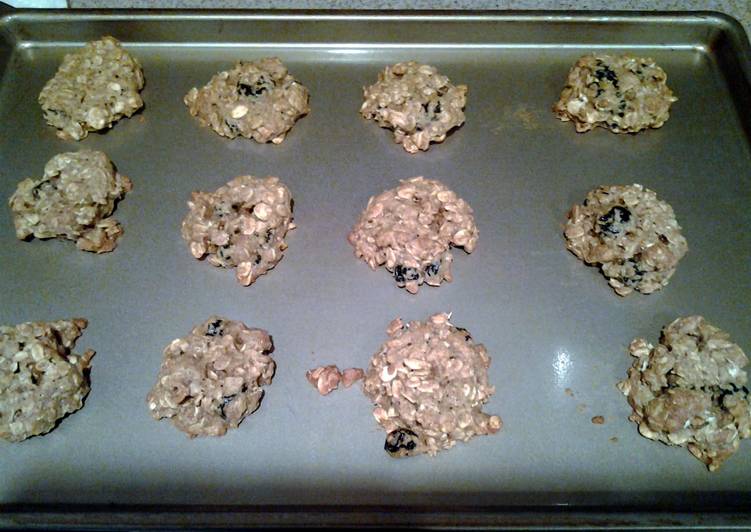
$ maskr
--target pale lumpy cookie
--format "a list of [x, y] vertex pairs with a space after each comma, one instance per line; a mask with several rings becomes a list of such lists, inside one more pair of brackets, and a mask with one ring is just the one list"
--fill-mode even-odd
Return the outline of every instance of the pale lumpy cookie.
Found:
[[80, 51], [66, 55], [56, 74], [43, 88], [38, 99], [47, 122], [58, 129], [57, 136], [67, 140], [82, 140], [89, 132], [109, 128], [122, 117], [129, 117], [144, 105], [140, 93], [144, 85], [144, 76], [138, 60], [125, 51], [118, 40], [110, 36], [106, 36], [99, 40], [90, 42]]
[[621, 55], [586, 55], [578, 60], [569, 73], [566, 85], [552, 111], [563, 121], [572, 121], [578, 132], [586, 132], [598, 126], [607, 128], [614, 133], [635, 133], [648, 128], [659, 128], [668, 120], [670, 107], [677, 99], [666, 85], [667, 75], [652, 59]]
[[410, 60], [386, 67], [384, 71], [379, 73], [377, 82], [364, 89], [364, 101], [359, 112], [365, 119], [374, 120], [382, 127], [393, 129], [395, 142], [402, 145], [407, 152], [415, 153], [419, 150], [428, 150], [430, 143], [444, 141], [449, 131], [462, 125], [465, 119], [463, 110], [466, 104], [467, 85], [453, 85], [447, 76], [440, 74], [435, 67]]
[[88, 378], [90, 363], [95, 351], [88, 350], [82, 356], [71, 352], [87, 323], [84, 318], [47, 322], [29, 322], [14, 326], [0, 326], [0, 437], [11, 442], [18, 442], [33, 436], [47, 433], [53, 429], [61, 418], [80, 409], [90, 389]]
[[45, 166], [43, 177], [38, 179], [28, 178], [19, 183], [9, 202], [14, 218], [16, 234], [19, 239], [38, 238], [63, 238], [75, 241], [78, 249], [99, 253], [111, 252], [124, 231], [118, 221], [109, 216], [114, 212], [116, 203], [132, 189], [132, 183], [127, 177], [118, 173], [109, 158], [103, 152], [83, 150], [78, 152], [61, 153], [52, 158]]
[[496, 433], [503, 426], [500, 417], [482, 412], [482, 407], [494, 393], [495, 389], [488, 383], [488, 371], [491, 361], [483, 344], [476, 344], [468, 332], [451, 324], [449, 314], [441, 313], [432, 316], [425, 321], [414, 321], [404, 324], [400, 318], [392, 321], [387, 330], [389, 338], [372, 357], [364, 379], [363, 392], [376, 404], [372, 414], [387, 434], [384, 448], [391, 456], [400, 457], [423, 453], [433, 455], [442, 450], [450, 449], [459, 441], [467, 441], [476, 436]]
[[169, 418], [178, 429], [192, 438], [199, 436], [222, 436], [231, 428], [237, 428], [244, 418], [257, 410], [264, 394], [262, 387], [271, 384], [276, 365], [270, 354], [273, 350], [272, 338], [265, 330], [248, 327], [241, 322], [212, 315], [206, 322], [194, 328], [188, 336], [173, 340], [164, 350], [163, 359], [156, 383], [148, 395], [147, 400], [152, 417], [157, 420]]
[[691, 316], [677, 319], [663, 329], [659, 343], [655, 346], [639, 337], [629, 345], [629, 352], [636, 359], [628, 372], [628, 378], [617, 384], [633, 409], [630, 420], [638, 424], [639, 431], [644, 437], [671, 445], [687, 447], [691, 454], [707, 465], [710, 471], [714, 471], [737, 450], [741, 439], [751, 437], [751, 405], [745, 367], [749, 360], [739, 346], [730, 341], [728, 334], [710, 324], [702, 316]]
[[280, 144], [298, 119], [310, 111], [308, 89], [291, 76], [280, 59], [273, 57], [251, 62], [237, 62], [232, 70], [217, 73], [202, 89], [192, 88], [183, 99], [191, 115], [197, 117], [201, 125], [210, 127], [219, 135], [231, 138], [242, 136], [263, 143], [270, 142]]
[[398, 285], [411, 293], [417, 293], [423, 283], [437, 287], [444, 281], [452, 281], [451, 266], [453, 258], [449, 250], [450, 246], [461, 247], [470, 254], [476, 246], [479, 233], [474, 221], [473, 212], [469, 204], [439, 181], [416, 177], [401, 181], [400, 185], [370, 199], [368, 205], [348, 237], [357, 257], [363, 259], [373, 270], [382, 265], [392, 273]]
[[645, 294], [649, 294], [665, 286], [675, 271], [678, 263], [688, 250], [686, 239], [681, 235], [681, 229], [669, 204], [658, 199], [656, 193], [637, 184], [629, 186], [601, 186], [589, 192], [581, 205], [574, 205], [568, 215], [565, 231], [567, 248], [586, 263], [598, 265], [610, 284], [619, 295], [624, 296], [635, 290]]
[[236, 278], [242, 285], [247, 286], [276, 265], [282, 258], [287, 245], [284, 239], [288, 231], [295, 228], [292, 218], [292, 199], [288, 188], [276, 177], [257, 178], [249, 175], [237, 177], [214, 192], [194, 192], [188, 204], [189, 212], [182, 223], [182, 236], [188, 242], [192, 255], [199, 260], [207, 257], [208, 262], [215, 266], [236, 269]]

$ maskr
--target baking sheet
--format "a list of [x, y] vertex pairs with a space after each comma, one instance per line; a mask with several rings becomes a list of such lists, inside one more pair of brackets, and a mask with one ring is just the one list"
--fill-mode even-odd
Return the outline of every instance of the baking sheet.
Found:
[[[718, 15], [561, 14], [401, 15], [86, 13], [16, 13], [0, 21], [4, 62], [0, 92], [0, 198], [8, 198], [23, 177], [40, 175], [46, 161], [59, 151], [103, 149], [135, 186], [115, 212], [126, 232], [115, 252], [100, 256], [79, 252], [70, 241], [16, 241], [8, 208], [0, 218], [0, 323], [85, 317], [91, 320], [76, 349], [96, 349], [87, 404], [49, 434], [17, 444], [0, 443], [0, 504], [217, 504], [272, 509], [281, 505], [409, 505], [438, 510], [448, 504], [477, 507], [502, 505], [703, 508], [722, 502], [737, 509], [751, 500], [751, 450], [748, 443], [713, 475], [685, 450], [644, 440], [627, 418], [630, 408], [615, 386], [631, 363], [625, 347], [637, 335], [656, 342], [662, 326], [680, 315], [703, 314], [750, 353], [749, 305], [751, 270], [751, 159], [748, 105], [748, 42], [738, 26]], [[323, 363], [365, 367], [392, 318], [422, 319], [438, 311], [453, 312], [453, 323], [468, 329], [491, 353], [490, 379], [497, 391], [484, 410], [502, 416], [505, 428], [497, 435], [477, 438], [436, 456], [393, 461], [382, 449], [384, 437], [358, 387], [321, 398], [304, 378], [305, 370]], [[268, 330], [274, 338], [277, 373], [259, 410], [223, 438], [189, 439], [169, 423], [151, 420], [144, 400], [157, 375], [163, 347], [214, 312]], [[454, 283], [408, 295], [382, 270], [374, 272], [354, 257], [345, 237], [370, 197], [416, 174], [443, 181], [473, 206], [481, 236], [472, 255], [455, 251]], [[667, 288], [650, 296], [617, 297], [597, 269], [586, 267], [565, 249], [562, 230], [567, 210], [596, 185], [639, 182], [673, 205], [690, 249]], [[247, 289], [237, 284], [232, 273], [192, 259], [178, 232], [191, 190], [213, 190], [238, 174], [279, 175], [295, 197], [295, 229], [280, 265]], [[633, 136], [599, 131], [577, 135], [572, 125], [554, 119], [551, 112], [572, 63], [584, 53], [608, 49], [651, 55], [668, 72], [668, 83], [679, 98], [665, 127]], [[78, 143], [59, 140], [45, 123], [35, 99], [66, 53], [103, 34], [114, 34], [142, 63], [146, 79], [144, 111]], [[221, 138], [189, 117], [181, 97], [235, 61], [277, 54], [310, 90], [312, 110], [279, 146]], [[469, 89], [465, 125], [426, 153], [410, 155], [392, 141], [391, 133], [358, 117], [363, 86], [373, 82], [382, 66], [409, 58], [429, 63]], [[589, 422], [595, 414], [606, 417], [604, 426]]]

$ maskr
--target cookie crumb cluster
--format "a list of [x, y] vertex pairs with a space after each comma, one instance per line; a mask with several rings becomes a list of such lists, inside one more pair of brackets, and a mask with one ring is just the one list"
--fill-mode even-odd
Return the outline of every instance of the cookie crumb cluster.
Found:
[[569, 213], [564, 232], [568, 249], [587, 264], [598, 265], [613, 289], [621, 296], [626, 296], [635, 290], [645, 294], [649, 294], [666, 286], [677, 268], [678, 263], [689, 249], [670, 204], [658, 199], [656, 193], [637, 184], [629, 186], [601, 186], [589, 192], [582, 204], [573, 206]]
[[218, 134], [232, 139], [241, 136], [262, 143], [271, 142], [277, 145], [284, 140], [287, 133], [299, 118], [310, 111], [308, 89], [291, 76], [279, 58], [273, 57], [251, 62], [238, 61], [233, 69], [216, 74], [202, 89], [192, 88], [183, 99], [191, 115], [197, 117], [201, 125], [210, 127]]
[[11, 442], [19, 442], [36, 435], [44, 434], [52, 430], [61, 418], [80, 409], [90, 389], [88, 374], [94, 351], [88, 350], [81, 356], [71, 351], [87, 325], [87, 320], [80, 318], [48, 322], [29, 322], [13, 326], [0, 326], [0, 437]]
[[276, 177], [257, 178], [249, 175], [237, 177], [213, 192], [194, 192], [188, 204], [189, 211], [182, 223], [181, 232], [195, 258], [200, 260], [206, 257], [209, 263], [217, 267], [236, 268], [236, 278], [244, 287], [252, 284], [256, 279], [276, 266], [283, 256], [283, 252], [287, 247], [285, 237], [288, 231], [295, 228], [292, 218], [292, 199], [288, 188]]
[[54, 77], [48, 81], [40, 93], [38, 100], [48, 124], [58, 129], [57, 136], [66, 140], [82, 140], [89, 132], [109, 128], [122, 117], [130, 117], [144, 105], [140, 93], [144, 85], [144, 75], [138, 60], [125, 51], [118, 40], [109, 35], [98, 40], [87, 43], [83, 49], [71, 54], [66, 54]]
[[348, 368], [342, 371], [335, 365], [328, 365], [326, 366], [320, 366], [306, 372], [306, 377], [312, 386], [316, 388], [321, 395], [327, 395], [339, 387], [340, 382], [346, 388], [350, 387], [358, 380], [364, 378], [364, 371], [359, 368]]
[[443, 142], [449, 131], [462, 125], [465, 119], [463, 110], [466, 104], [467, 85], [453, 85], [447, 76], [440, 74], [435, 67], [410, 60], [386, 67], [384, 71], [379, 73], [377, 82], [364, 89], [364, 101], [359, 112], [365, 119], [374, 120], [379, 126], [394, 130], [394, 140], [410, 153], [428, 149], [431, 142]]
[[444, 281], [452, 281], [451, 265], [453, 258], [449, 250], [451, 246], [463, 248], [469, 254], [475, 249], [479, 233], [475, 224], [473, 212], [469, 204], [440, 182], [419, 177], [401, 181], [399, 186], [372, 197], [348, 237], [357, 257], [365, 261], [374, 270], [383, 264], [393, 276], [398, 286], [415, 295], [423, 283], [437, 287]]
[[194, 328], [188, 336], [173, 340], [164, 350], [163, 359], [156, 383], [148, 395], [147, 401], [152, 417], [157, 420], [168, 418], [179, 429], [192, 438], [199, 436], [222, 436], [231, 428], [237, 428], [243, 419], [257, 410], [264, 394], [263, 386], [271, 384], [276, 366], [270, 354], [273, 350], [272, 338], [265, 330], [248, 327], [241, 322], [212, 315], [207, 321]]
[[643, 58], [626, 55], [587, 55], [580, 58], [572, 68], [559, 100], [553, 107], [554, 114], [562, 121], [572, 121], [578, 132], [585, 132], [597, 127], [604, 127], [615, 133], [635, 133], [648, 128], [659, 128], [668, 120], [670, 107], [677, 99], [666, 85], [667, 75], [651, 58]]
[[503, 427], [500, 417], [482, 412], [482, 407], [496, 391], [488, 382], [488, 370], [491, 361], [483, 344], [475, 344], [468, 332], [451, 324], [449, 314], [438, 313], [423, 321], [413, 321], [406, 324], [397, 318], [390, 323], [387, 330], [389, 338], [372, 357], [363, 382], [363, 392], [375, 405], [373, 412], [375, 419], [387, 433], [385, 449], [391, 456], [400, 457], [423, 453], [431, 455], [454, 446], [457, 441], [467, 441], [476, 436], [496, 433]]
[[628, 378], [617, 385], [633, 409], [630, 420], [637, 423], [641, 436], [670, 445], [687, 447], [691, 454], [707, 465], [710, 472], [718, 469], [738, 448], [741, 439], [751, 437], [751, 408], [746, 369], [748, 358], [738, 345], [730, 341], [728, 334], [709, 323], [702, 316], [692, 316], [677, 319], [663, 329], [659, 344], [654, 345], [639, 337], [629, 345], [629, 352], [636, 359], [628, 372]]
[[117, 202], [132, 190], [132, 181], [117, 172], [107, 155], [98, 151], [83, 150], [78, 152], [61, 153], [52, 158], [45, 166], [43, 177], [39, 179], [27, 178], [19, 183], [9, 202], [14, 218], [16, 234], [19, 239], [34, 237], [43, 239], [59, 237], [75, 241], [78, 249], [99, 253], [109, 252], [116, 248], [118, 239], [123, 233], [122, 226], [111, 216]]

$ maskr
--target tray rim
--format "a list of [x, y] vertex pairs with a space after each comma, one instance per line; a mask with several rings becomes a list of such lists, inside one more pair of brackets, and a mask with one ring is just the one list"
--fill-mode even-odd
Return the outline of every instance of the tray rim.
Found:
[[[45, 526], [66, 529], [77, 529], [83, 526], [90, 529], [171, 527], [184, 526], [198, 527], [303, 526], [354, 526], [486, 527], [541, 528], [585, 526], [595, 528], [613, 527], [632, 529], [654, 526], [676, 528], [688, 528], [716, 526], [751, 527], [751, 492], [731, 492], [742, 497], [725, 503], [725, 492], [695, 494], [709, 504], [700, 508], [689, 498], [668, 506], [662, 501], [644, 505], [597, 505], [552, 503], [545, 505], [444, 506], [440, 508], [420, 506], [306, 505], [211, 505], [43, 504], [13, 503], [0, 505], [0, 529], [11, 529]], [[738, 20], [723, 12], [704, 10], [679, 11], [563, 10], [366, 10], [274, 9], [254, 10], [232, 9], [207, 10], [183, 9], [42, 9], [16, 9], [0, 2], [0, 80], [12, 55], [1, 52], [40, 44], [19, 39], [11, 27], [15, 21], [45, 21], [98, 20], [108, 21], [161, 20], [181, 21], [210, 20], [322, 20], [337, 21], [360, 20], [439, 21], [562, 22], [574, 24], [588, 22], [657, 24], [678, 21], [685, 23], [701, 23], [717, 31], [713, 34], [707, 33], [706, 48], [726, 59], [731, 58], [740, 75], [733, 86], [747, 89], [746, 95], [730, 91], [739, 111], [751, 109], [751, 47], [748, 34]], [[750, 140], [749, 124], [744, 123]]]

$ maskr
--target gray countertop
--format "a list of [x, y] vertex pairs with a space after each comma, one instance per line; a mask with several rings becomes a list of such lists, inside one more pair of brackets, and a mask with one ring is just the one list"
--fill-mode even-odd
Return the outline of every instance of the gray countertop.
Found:
[[747, 0], [552, 0], [123, 0], [67, 0], [71, 8], [195, 8], [218, 9], [224, 8], [291, 9], [297, 8], [302, 9], [506, 9], [521, 10], [525, 9], [588, 10], [707, 10], [723, 12], [739, 20], [743, 25], [747, 33], [751, 33], [751, 1]]

